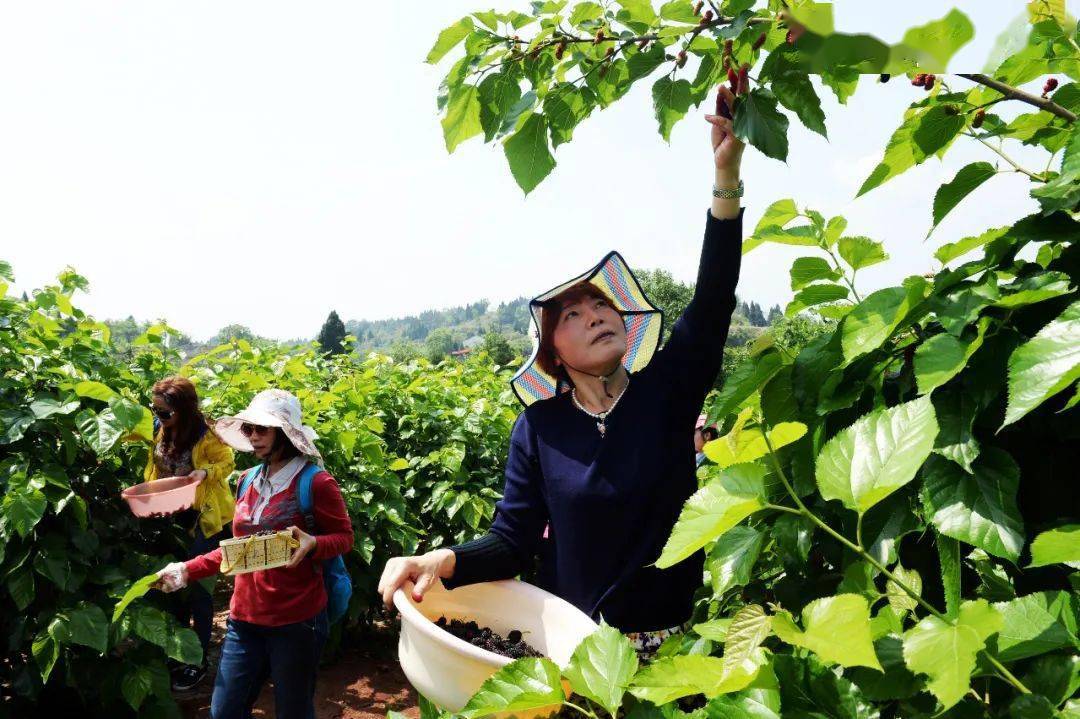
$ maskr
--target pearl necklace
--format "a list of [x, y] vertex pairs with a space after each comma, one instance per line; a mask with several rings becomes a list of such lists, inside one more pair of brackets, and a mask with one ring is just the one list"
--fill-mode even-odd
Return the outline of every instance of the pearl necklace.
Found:
[[571, 393], [573, 401], [577, 408], [597, 421], [596, 424], [601, 437], [604, 437], [606, 432], [606, 419], [615, 408], [621, 398], [625, 393], [628, 388], [630, 380], [629, 374], [627, 376], [627, 382], [619, 393], [614, 399], [610, 407], [606, 411], [597, 413], [592, 412], [583, 406], [578, 399], [576, 395], [576, 388], [572, 388]]

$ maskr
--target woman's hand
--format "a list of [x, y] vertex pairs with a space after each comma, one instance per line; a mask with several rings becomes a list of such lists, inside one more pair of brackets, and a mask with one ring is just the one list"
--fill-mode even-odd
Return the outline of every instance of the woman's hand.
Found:
[[203, 469], [197, 469], [186, 475], [191, 479], [199, 481], [203, 481], [207, 478], [208, 474], [207, 470]]
[[[706, 114], [705, 119], [712, 125], [711, 132], [711, 145], [713, 150], [715, 166], [718, 180], [734, 180], [737, 185], [740, 172], [741, 159], [745, 145], [735, 136], [733, 128], [733, 120], [717, 114]], [[730, 113], [734, 111], [735, 101], [735, 96], [727, 86], [721, 85], [718, 89], [718, 107], [721, 102], [725, 103]]]
[[393, 607], [393, 594], [407, 582], [413, 582], [413, 601], [420, 602], [426, 592], [437, 579], [447, 579], [452, 577], [457, 556], [449, 549], [437, 549], [420, 556], [396, 557], [387, 562], [378, 586], [378, 591], [382, 595], [385, 606], [389, 609]]
[[174, 562], [169, 564], [157, 573], [157, 578], [151, 586], [152, 589], [156, 589], [165, 593], [170, 593], [186, 587], [188, 582], [188, 572], [185, 564], [181, 562]]
[[291, 526], [286, 530], [291, 533], [293, 538], [299, 542], [299, 546], [294, 551], [288, 562], [284, 566], [284, 568], [291, 569], [299, 565], [302, 560], [311, 552], [316, 548], [316, 541], [315, 537], [301, 530], [295, 526]]

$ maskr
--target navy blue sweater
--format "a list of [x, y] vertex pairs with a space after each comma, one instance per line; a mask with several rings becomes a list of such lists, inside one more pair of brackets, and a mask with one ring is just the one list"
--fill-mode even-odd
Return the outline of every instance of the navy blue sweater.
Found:
[[[665, 571], [650, 566], [659, 556], [686, 499], [697, 489], [693, 440], [695, 424], [705, 398], [720, 371], [740, 267], [743, 210], [736, 219], [720, 220], [708, 215], [694, 298], [673, 328], [668, 341], [646, 368], [632, 375], [627, 390], [606, 422], [606, 436], [599, 435], [595, 420], [576, 408], [568, 393], [532, 404], [519, 416], [512, 431], [503, 498], [497, 504], [494, 522], [487, 537], [457, 547], [454, 577], [444, 583], [451, 588], [469, 583], [512, 577], [541, 557], [540, 584], [585, 612], [625, 632], [658, 630], [681, 624], [691, 617], [693, 593], [703, 584], [703, 551]], [[549, 539], [541, 537], [549, 523]]]

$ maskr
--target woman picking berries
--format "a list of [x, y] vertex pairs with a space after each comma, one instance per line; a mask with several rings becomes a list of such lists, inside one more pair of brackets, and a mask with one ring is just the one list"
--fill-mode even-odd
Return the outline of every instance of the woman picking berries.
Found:
[[[299, 544], [285, 566], [236, 574], [227, 628], [211, 702], [212, 719], [247, 718], [266, 678], [273, 679], [277, 719], [308, 719], [314, 712], [313, 700], [317, 666], [328, 632], [328, 595], [324, 580], [325, 562], [350, 551], [355, 537], [341, 492], [334, 478], [319, 466], [320, 455], [314, 444], [315, 432], [302, 423], [300, 402], [291, 393], [274, 389], [259, 392], [242, 413], [216, 421], [215, 430], [222, 440], [236, 449], [253, 453], [261, 462], [240, 479], [233, 526], [237, 537], [269, 531], [288, 530]], [[171, 592], [193, 581], [216, 574], [222, 566], [222, 552], [219, 548], [183, 563], [170, 564], [158, 573], [157, 588]], [[307, 476], [307, 500], [302, 487]]]
[[[194, 557], [215, 549], [221, 540], [229, 537], [234, 502], [228, 479], [234, 468], [233, 452], [209, 428], [200, 410], [197, 391], [189, 379], [173, 375], [158, 381], [152, 390], [155, 425], [154, 441], [144, 472], [144, 480], [148, 482], [175, 477], [189, 477], [199, 482], [192, 509], [178, 514], [174, 518], [189, 534], [188, 557]], [[200, 584], [193, 584], [174, 612], [182, 626], [192, 625], [206, 656], [211, 636], [213, 616], [213, 601], [210, 592]], [[205, 659], [201, 666], [177, 664], [172, 671], [172, 686], [175, 691], [189, 690], [201, 682], [207, 673]]]
[[[715, 180], [694, 297], [675, 325], [664, 348], [657, 352], [663, 317], [646, 297], [621, 256], [612, 252], [590, 271], [541, 295], [530, 302], [538, 344], [532, 357], [513, 379], [513, 389], [525, 406], [512, 431], [503, 496], [488, 534], [472, 542], [388, 561], [378, 587], [389, 608], [396, 590], [411, 581], [416, 602], [437, 579], [449, 588], [471, 583], [514, 577], [532, 565], [545, 540], [545, 587], [587, 613], [627, 633], [646, 657], [668, 636], [681, 630], [692, 614], [692, 596], [701, 583], [704, 553], [664, 571], [653, 567], [686, 499], [697, 489], [693, 435], [702, 404], [720, 371], [740, 267], [742, 230], [740, 167], [744, 146], [734, 135], [729, 111], [704, 116], [710, 124]], [[734, 108], [734, 93], [722, 86], [717, 107]]]

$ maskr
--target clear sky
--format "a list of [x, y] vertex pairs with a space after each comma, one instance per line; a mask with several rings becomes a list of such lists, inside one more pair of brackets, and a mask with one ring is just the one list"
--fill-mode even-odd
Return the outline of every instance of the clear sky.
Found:
[[[0, 256], [14, 265], [18, 290], [40, 286], [69, 264], [91, 279], [91, 291], [80, 304], [99, 318], [163, 318], [200, 340], [234, 321], [272, 338], [314, 336], [331, 308], [347, 319], [390, 317], [487, 298], [494, 302], [537, 293], [590, 266], [609, 249], [619, 249], [635, 267], [664, 267], [681, 279], [693, 280], [711, 181], [706, 123], [694, 111], [676, 127], [669, 146], [656, 133], [646, 80], [614, 107], [592, 116], [559, 151], [556, 171], [526, 199], [511, 179], [500, 146], [471, 141], [447, 156], [435, 104], [436, 87], [449, 64], [433, 68], [421, 62], [439, 30], [471, 10], [524, 7], [524, 2], [453, 0], [426, 3], [347, 0], [316, 3], [74, 0], [45, 3], [4, 3], [0, 16]], [[987, 149], [960, 142], [943, 163], [933, 160], [855, 201], [855, 191], [879, 158], [906, 105], [922, 91], [901, 79], [882, 85], [867, 77], [845, 108], [823, 90], [830, 142], [793, 123], [790, 157], [785, 165], [748, 149], [744, 161], [746, 225], [750, 231], [767, 204], [782, 197], [851, 220], [847, 232], [884, 240], [893, 261], [865, 271], [860, 284], [869, 290], [933, 268], [935, 246], [1033, 211], [1022, 176], [1000, 175], [977, 191], [926, 241], [933, 190], [971, 160], [996, 160]], [[874, 3], [846, 0], [836, 4], [838, 30], [866, 30], [895, 43], [907, 27], [943, 16], [950, 5], [936, 2]], [[787, 271], [794, 249], [763, 247], [746, 256], [739, 293], [765, 305], [790, 300]], [[1022, 2], [953, 1], [976, 23], [976, 38], [949, 65], [953, 71], [981, 71], [996, 34], [1024, 7]], [[1017, 151], [1020, 161], [1042, 155]]]

